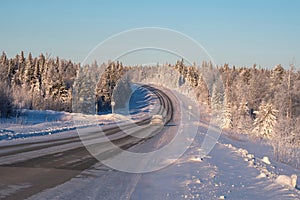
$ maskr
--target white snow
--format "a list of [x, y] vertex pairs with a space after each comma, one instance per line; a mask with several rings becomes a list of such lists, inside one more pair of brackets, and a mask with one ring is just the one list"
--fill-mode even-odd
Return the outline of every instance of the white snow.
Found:
[[281, 185], [290, 187], [295, 188], [297, 183], [297, 176], [298, 175], [294, 174], [290, 176], [283, 175], [279, 175], [276, 179], [275, 181], [279, 184]]
[[264, 156], [262, 159], [263, 162], [269, 165], [271, 164], [271, 163], [268, 156]]
[[[95, 164], [93, 167], [84, 171], [78, 176], [63, 184], [44, 191], [30, 198], [31, 199], [130, 199], [219, 199], [300, 199], [300, 191], [296, 188], [284, 187], [276, 181], [280, 174], [300, 174], [300, 170], [278, 162], [272, 157], [273, 153], [272, 148], [261, 141], [252, 141], [245, 135], [233, 135], [230, 133], [223, 133], [214, 148], [208, 155], [203, 158], [199, 157], [200, 147], [205, 136], [208, 125], [204, 120], [200, 120], [198, 133], [193, 143], [183, 156], [176, 160], [166, 160], [167, 163], [174, 163], [163, 169], [151, 173], [139, 174], [133, 174], [116, 171], [104, 166], [100, 163]], [[146, 148], [152, 145], [156, 138], [155, 136], [145, 143], [134, 147], [132, 149]], [[185, 99], [186, 105], [191, 105], [190, 99]], [[268, 157], [269, 163], [266, 163], [264, 157]]]
[[[272, 147], [261, 141], [253, 141], [246, 135], [236, 135], [224, 132], [211, 152], [206, 157], [200, 157], [201, 145], [206, 134], [208, 126], [206, 113], [201, 114], [201, 120], [193, 123], [199, 125], [198, 134], [189, 149], [178, 159], [168, 159], [164, 161], [171, 165], [156, 172], [141, 174], [131, 174], [113, 170], [99, 163], [84, 171], [78, 176], [65, 183], [41, 192], [31, 197], [30, 199], [144, 199], [253, 199], [300, 199], [299, 189], [295, 188], [295, 179], [287, 175], [300, 175], [300, 170], [278, 162], [273, 157]], [[73, 130], [77, 127], [91, 128], [96, 125], [109, 127], [117, 123], [125, 123], [129, 121], [137, 121], [155, 112], [157, 99], [149, 93], [146, 98], [150, 103], [145, 104], [141, 103], [138, 108], [129, 115], [118, 114], [94, 115], [73, 114], [64, 112], [23, 110], [19, 117], [0, 120], [0, 146], [4, 146], [19, 143], [25, 144], [26, 142], [52, 140], [70, 137], [78, 134]], [[42, 149], [38, 152], [25, 152], [0, 158], [0, 164], [7, 164], [13, 162], [20, 161], [69, 149], [79, 146], [80, 142], [62, 145], [58, 148], [54, 147]], [[0, 199], [31, 185], [22, 185], [9, 185], [6, 190], [0, 190]], [[132, 150], [138, 152], [139, 148], [147, 148], [156, 145], [155, 141], [159, 138], [155, 136], [145, 143], [135, 146]], [[162, 137], [159, 144], [164, 146], [170, 139]], [[188, 106], [194, 103], [187, 98], [182, 100]], [[187, 136], [186, 140], [193, 140]], [[42, 135], [44, 137], [31, 137]]]
[[110, 114], [104, 115], [87, 115], [76, 113], [61, 112], [46, 110], [47, 111], [31, 110], [22, 110], [20, 116], [14, 117], [7, 119], [0, 119], [0, 140], [6, 140], [29, 137], [47, 135], [75, 129], [79, 126], [100, 125], [105, 125], [117, 122], [125, 121], [130, 120], [124, 116], [120, 115], [114, 115]]
[[118, 112], [114, 114], [93, 115], [89, 115], [78, 113], [61, 112], [49, 110], [42, 111], [38, 110], [25, 110], [27, 109], [20, 110], [19, 116], [8, 118], [0, 118], [0, 143], [3, 143], [3, 140], [11, 140], [21, 138], [50, 135], [67, 131], [74, 130], [79, 127], [98, 126], [102, 126], [109, 127], [109, 125], [127, 123], [128, 121], [133, 122], [138, 121], [155, 113], [159, 103], [157, 97], [146, 89], [141, 89], [141, 93], [137, 93], [138, 104], [130, 106], [130, 111], [126, 110], [127, 111], [118, 110]]

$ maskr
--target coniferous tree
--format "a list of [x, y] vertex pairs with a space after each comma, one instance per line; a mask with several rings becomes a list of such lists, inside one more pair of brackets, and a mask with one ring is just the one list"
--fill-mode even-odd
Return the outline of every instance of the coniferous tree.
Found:
[[229, 93], [228, 89], [226, 89], [224, 95], [223, 116], [223, 123], [222, 128], [227, 129], [232, 129], [233, 127], [232, 116], [231, 111], [231, 107], [229, 99]]
[[216, 123], [218, 124], [215, 124], [222, 128], [224, 124], [224, 115], [223, 117], [224, 111], [224, 94], [223, 89], [220, 84], [214, 84], [213, 86], [212, 93], [211, 104], [212, 114]]
[[12, 103], [13, 101], [12, 99], [11, 90], [8, 85], [4, 82], [0, 82], [0, 117], [6, 117], [10, 116], [13, 112], [13, 107]]
[[255, 111], [256, 115], [257, 113], [257, 118], [255, 119], [254, 123], [255, 129], [254, 127], [253, 131], [257, 136], [262, 136], [268, 138], [274, 137], [274, 127], [277, 121], [277, 119], [276, 115], [278, 112], [278, 110], [274, 109], [271, 103], [262, 103], [260, 106], [258, 111]]

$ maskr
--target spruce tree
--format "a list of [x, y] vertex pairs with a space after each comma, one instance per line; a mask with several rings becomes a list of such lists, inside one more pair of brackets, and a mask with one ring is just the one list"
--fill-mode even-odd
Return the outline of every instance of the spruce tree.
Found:
[[278, 112], [276, 109], [274, 109], [272, 104], [270, 103], [266, 103], [265, 105], [264, 101], [259, 107], [259, 111], [255, 111], [255, 113], [257, 116], [257, 117], [254, 121], [254, 127], [253, 132], [258, 136], [262, 136], [268, 138], [272, 138], [274, 135], [274, 127], [277, 121], [277, 117], [276, 116]]
[[232, 129], [233, 127], [232, 117], [231, 110], [231, 106], [229, 98], [229, 90], [227, 89], [225, 90], [224, 99], [224, 103], [223, 107], [224, 105], [223, 114], [223, 123], [222, 128], [227, 129]]

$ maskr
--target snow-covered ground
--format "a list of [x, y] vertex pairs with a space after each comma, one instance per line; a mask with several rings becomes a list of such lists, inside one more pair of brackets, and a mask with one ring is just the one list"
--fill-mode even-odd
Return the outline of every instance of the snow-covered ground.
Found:
[[[300, 193], [299, 189], [281, 185], [276, 182], [277, 175], [285, 175], [289, 176], [293, 174], [300, 176], [300, 170], [278, 162], [273, 159], [272, 147], [260, 141], [252, 141], [245, 135], [232, 134], [224, 132], [218, 140], [212, 151], [205, 157], [199, 157], [203, 140], [207, 133], [208, 124], [204, 119], [197, 122], [199, 127], [198, 133], [193, 142], [184, 155], [167, 167], [154, 172], [141, 174], [134, 174], [117, 171], [98, 163], [83, 172], [78, 176], [65, 183], [41, 192], [31, 197], [30, 199], [173, 199], [281, 199], [300, 199]], [[71, 134], [77, 135], [75, 131], [65, 131], [74, 129], [78, 126], [92, 126], [97, 125], [108, 126], [119, 123], [138, 120], [149, 115], [158, 103], [156, 98], [148, 94], [144, 100], [148, 102], [138, 102], [136, 108], [131, 110], [131, 115], [118, 114], [96, 115], [73, 114], [64, 112], [23, 110], [19, 118], [1, 119], [0, 128], [0, 146], [4, 146], [9, 143], [23, 143], [27, 140], [33, 141], [45, 140], [45, 138], [64, 138]], [[146, 142], [133, 147], [132, 151], [138, 152], [140, 148], [148, 148], [157, 143], [162, 144], [166, 143], [165, 138], [160, 136], [155, 136]], [[1, 191], [1, 197], [5, 196], [27, 187], [26, 182], [19, 185], [12, 185], [9, 190]], [[181, 100], [188, 105], [194, 104], [187, 98]], [[200, 117], [209, 118], [203, 112]], [[31, 137], [43, 135], [43, 137]], [[172, 127], [167, 128], [171, 131]], [[297, 185], [300, 185], [299, 179]]]
[[[77, 177], [61, 185], [45, 191], [30, 198], [31, 199], [125, 199], [213, 199], [276, 199], [280, 200], [289, 199], [300, 199], [300, 193], [297, 189], [277, 184], [275, 180], [278, 174], [283, 174], [290, 175], [293, 173], [300, 175], [300, 171], [271, 160], [271, 164], [267, 164], [262, 161], [259, 150], [255, 151], [258, 144], [254, 144], [251, 154], [245, 149], [250, 144], [246, 141], [238, 141], [229, 139], [225, 136], [221, 136], [220, 140], [208, 156], [202, 159], [198, 157], [201, 138], [201, 134], [198, 135], [193, 144], [185, 154], [173, 164], [168, 167], [161, 170], [150, 173], [142, 174], [133, 174], [116, 171], [97, 163], [91, 168], [83, 172]], [[229, 143], [222, 143], [223, 140]]]
[[[77, 177], [61, 185], [45, 191], [30, 198], [31, 199], [71, 199], [75, 198], [82, 199], [223, 199], [276, 199], [280, 200], [285, 199], [300, 199], [300, 193], [298, 189], [280, 185], [275, 182], [276, 177], [280, 174], [290, 175], [294, 173], [300, 176], [300, 171], [271, 160], [271, 164], [266, 164], [262, 159], [262, 155], [271, 156], [268, 151], [262, 154], [261, 149], [268, 149], [268, 147], [260, 144], [252, 143], [246, 140], [234, 140], [222, 135], [219, 141], [209, 155], [203, 158], [199, 158], [199, 147], [201, 144], [203, 133], [199, 133], [193, 144], [183, 156], [170, 166], [161, 170], [150, 173], [142, 174], [133, 174], [115, 171], [98, 163], [91, 168], [83, 172]], [[249, 151], [245, 148], [249, 147]]]
[[[61, 185], [44, 191], [30, 198], [31, 199], [138, 199], [247, 199], [300, 199], [300, 193], [299, 189], [281, 185], [275, 181], [278, 175], [282, 174], [287, 175], [296, 174], [300, 177], [300, 171], [284, 164], [274, 161], [271, 147], [259, 141], [252, 141], [244, 135], [234, 135], [227, 133], [222, 134], [211, 152], [203, 158], [199, 157], [201, 149], [200, 148], [207, 131], [208, 124], [204, 121], [200, 121], [199, 126], [198, 133], [192, 144], [182, 157], [181, 157], [168, 167], [154, 172], [141, 174], [134, 174], [117, 171], [98, 163], [89, 169], [83, 171], [80, 175]], [[143, 144], [133, 147], [135, 149], [151, 147], [158, 140], [165, 140], [155, 136]], [[191, 105], [188, 99], [183, 100]], [[164, 143], [164, 141], [159, 141], [159, 143]]]
[[0, 140], [8, 140], [20, 138], [24, 138], [37, 136], [48, 135], [70, 130], [74, 130], [79, 124], [75, 124], [73, 119], [76, 119], [77, 121], [82, 120], [82, 126], [95, 125], [105, 125], [110, 124], [116, 121], [118, 122], [123, 121], [130, 120], [124, 116], [120, 115], [114, 115], [110, 114], [104, 115], [87, 115], [76, 113], [61, 112], [46, 110], [48, 111], [28, 110], [21, 110], [20, 116], [7, 119], [1, 119], [0, 126]]
[[[44, 111], [34, 110], [28, 110], [24, 109], [19, 111], [19, 116], [7, 118], [0, 118], [0, 140], [12, 140], [14, 139], [48, 135], [64, 132], [65, 131], [74, 130], [78, 127], [93, 126], [97, 125], [102, 126], [106, 126], [118, 123], [119, 124], [125, 123], [129, 121], [133, 122], [148, 117], [157, 109], [158, 101], [157, 97], [146, 89], [140, 89], [136, 91], [132, 97], [129, 107], [123, 110], [117, 110], [115, 114], [91, 115], [87, 115], [79, 113], [75, 113], [61, 112], [48, 110]], [[132, 89], [136, 89], [135, 84]]]

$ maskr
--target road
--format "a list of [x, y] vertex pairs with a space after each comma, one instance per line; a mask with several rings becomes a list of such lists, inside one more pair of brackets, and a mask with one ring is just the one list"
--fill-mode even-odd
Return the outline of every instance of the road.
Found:
[[[82, 143], [77, 133], [70, 131], [68, 137], [50, 139], [39, 141], [26, 142], [18, 144], [8, 145], [0, 147], [0, 185], [1, 197], [7, 199], [23, 199], [31, 196], [44, 190], [61, 184], [80, 174], [84, 170], [89, 168], [100, 161], [94, 158]], [[141, 128], [132, 135], [123, 132], [132, 128], [132, 125], [122, 125], [122, 127], [115, 126], [103, 130], [103, 134], [119, 147], [123, 149], [127, 149], [137, 144], [143, 143], [150, 138], [159, 133], [158, 129], [148, 137], [142, 139], [133, 135], [140, 134], [148, 128], [151, 118], [148, 117], [136, 123]], [[173, 121], [173, 107], [170, 98], [162, 91], [150, 86], [144, 86], [158, 97], [161, 106], [157, 114], [164, 114], [167, 123]], [[96, 142], [97, 146], [101, 145], [102, 152], [103, 156], [112, 156], [117, 152], [111, 150], [107, 142]], [[89, 141], [95, 140], [92, 132], [87, 136]], [[93, 141], [91, 146], [96, 144]]]
[[[27, 198], [32, 200], [49, 199], [65, 200], [74, 199], [126, 200], [181, 199], [299, 199], [300, 191], [277, 184], [274, 180], [278, 174], [299, 174], [299, 170], [286, 166], [271, 159], [271, 164], [265, 164], [261, 158], [269, 151], [267, 145], [248, 141], [244, 136], [231, 137], [226, 133], [221, 135], [211, 152], [207, 156], [201, 157], [202, 146], [208, 134], [208, 123], [192, 117], [190, 125], [197, 121], [198, 133], [193, 139], [192, 143], [182, 156], [175, 160], [166, 158], [165, 162], [170, 165], [161, 169], [146, 173], [130, 173], [116, 170], [97, 161], [84, 147], [76, 132], [62, 133], [68, 136], [58, 138], [53, 134], [46, 140], [32, 141], [28, 140], [17, 144], [0, 147], [0, 198], [7, 199], [22, 199]], [[167, 124], [144, 139], [137, 138], [154, 127], [149, 126], [150, 118], [141, 119], [139, 123], [141, 130], [134, 131], [128, 135], [128, 130], [136, 129], [129, 125], [122, 127], [111, 127], [105, 130], [103, 134], [120, 147], [128, 151], [142, 153], [161, 149], [171, 144], [174, 139], [183, 135], [187, 141], [192, 139], [187, 131], [180, 133], [180, 125], [183, 115], [181, 111], [194, 103], [183, 95], [176, 98], [164, 90], [160, 91], [149, 87], [159, 96], [164, 109], [156, 111], [161, 114], [166, 114]], [[101, 146], [103, 156], [108, 158], [119, 155], [117, 151], [112, 151], [106, 143], [101, 143], [101, 137], [95, 139], [93, 131], [86, 136], [91, 145], [97, 144]], [[137, 166], [143, 166], [143, 161], [132, 163]], [[180, 107], [178, 101], [184, 102], [187, 104]], [[127, 130], [125, 135], [120, 129]]]

